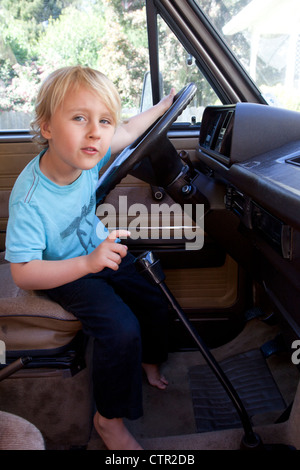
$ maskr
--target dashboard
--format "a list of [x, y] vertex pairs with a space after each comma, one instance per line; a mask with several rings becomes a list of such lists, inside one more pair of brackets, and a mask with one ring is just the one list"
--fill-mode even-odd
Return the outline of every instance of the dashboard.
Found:
[[254, 268], [272, 299], [299, 338], [300, 332], [298, 307], [300, 300], [300, 113], [264, 105], [248, 103], [239, 103], [235, 105], [214, 106], [208, 107], [204, 111], [196, 155], [201, 172], [205, 174], [210, 182], [215, 181], [215, 188], [223, 187], [224, 208], [238, 217], [241, 231], [254, 249], [257, 255]]
[[290, 258], [298, 256], [296, 244], [291, 241], [292, 231], [300, 231], [300, 113], [292, 112], [263, 105], [244, 103], [239, 103], [235, 105], [211, 107], [205, 109], [199, 140], [198, 158], [213, 174], [217, 174], [227, 181], [226, 196], [226, 206], [238, 214], [245, 225], [250, 229], [261, 230], [281, 253], [283, 257]]

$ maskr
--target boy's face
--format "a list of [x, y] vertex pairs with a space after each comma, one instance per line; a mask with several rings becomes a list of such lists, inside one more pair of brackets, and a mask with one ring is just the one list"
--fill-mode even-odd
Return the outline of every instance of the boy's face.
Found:
[[59, 184], [69, 184], [73, 181], [78, 178], [82, 170], [91, 169], [104, 157], [110, 146], [115, 130], [112, 114], [98, 96], [82, 86], [75, 90], [70, 90], [66, 95], [62, 105], [58, 107], [48, 122], [43, 123], [41, 130], [43, 136], [48, 139], [49, 149], [43, 157], [41, 161], [41, 169], [50, 179]]

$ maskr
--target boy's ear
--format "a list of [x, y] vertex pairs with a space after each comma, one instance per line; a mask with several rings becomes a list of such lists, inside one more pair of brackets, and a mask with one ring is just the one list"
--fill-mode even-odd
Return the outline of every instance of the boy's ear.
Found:
[[44, 121], [41, 125], [40, 128], [42, 136], [46, 139], [47, 139], [51, 138], [51, 134], [49, 122], [48, 121]]

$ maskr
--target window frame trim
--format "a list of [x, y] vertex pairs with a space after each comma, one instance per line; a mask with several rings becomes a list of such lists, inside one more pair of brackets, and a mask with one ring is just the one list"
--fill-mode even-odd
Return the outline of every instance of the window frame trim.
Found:
[[32, 142], [33, 140], [33, 136], [30, 132], [30, 130], [18, 130], [12, 129], [14, 130], [0, 130], [0, 143], [19, 142]]

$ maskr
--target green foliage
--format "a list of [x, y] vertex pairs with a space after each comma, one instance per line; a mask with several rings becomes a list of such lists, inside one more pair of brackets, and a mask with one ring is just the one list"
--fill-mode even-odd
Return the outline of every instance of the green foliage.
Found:
[[105, 26], [102, 19], [85, 11], [81, 11], [72, 6], [65, 8], [58, 19], [50, 18], [43, 34], [41, 34], [37, 49], [39, 63], [47, 66], [47, 68], [52, 69], [63, 66], [79, 64], [92, 67], [97, 67], [98, 58], [99, 52], [102, 46], [102, 39]]
[[62, 66], [80, 64], [100, 69], [112, 79], [118, 88], [125, 106], [138, 106], [143, 76], [148, 67], [147, 37], [145, 25], [145, 16], [144, 1], [127, 2], [128, 7], [119, 0], [113, 2], [106, 0], [26, 0], [0, 0], [0, 109], [30, 112], [33, 107], [33, 96], [43, 77], [54, 69]]
[[[32, 112], [35, 94], [42, 79], [55, 69], [62, 66], [79, 64], [99, 69], [115, 83], [121, 96], [123, 108], [139, 108], [144, 75], [149, 70], [145, 4], [143, 0], [0, 0], [0, 110]], [[169, 29], [163, 24], [160, 32], [162, 73], [164, 78], [164, 93], [168, 93], [172, 85], [178, 90], [189, 81], [196, 81], [198, 85], [197, 105], [203, 106], [206, 98], [210, 98], [211, 91], [206, 82], [199, 74], [196, 67], [189, 67], [186, 63], [187, 55]]]
[[[139, 10], [124, 12], [122, 23], [118, 21], [118, 13], [108, 5], [112, 2], [103, 1], [107, 6], [105, 14], [106, 33], [103, 37], [102, 48], [99, 55], [98, 68], [104, 73], [110, 77], [117, 87], [122, 98], [123, 106], [128, 107], [138, 107], [141, 94], [144, 74], [149, 69], [148, 60], [147, 34], [145, 26], [145, 7]], [[131, 34], [127, 33], [129, 23], [131, 26]]]
[[4, 83], [6, 82], [6, 88], [0, 87], [0, 111], [13, 111], [31, 113], [40, 81], [41, 71], [35, 63], [25, 66], [16, 63], [10, 70], [6, 61], [3, 65], [0, 76]]
[[49, 19], [49, 17], [58, 18], [64, 8], [71, 4], [76, 5], [81, 3], [80, 1], [64, 0], [1, 0], [1, 5], [3, 10], [8, 11], [14, 19], [18, 19], [24, 21], [30, 21], [34, 20], [37, 25]]

